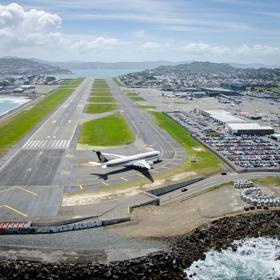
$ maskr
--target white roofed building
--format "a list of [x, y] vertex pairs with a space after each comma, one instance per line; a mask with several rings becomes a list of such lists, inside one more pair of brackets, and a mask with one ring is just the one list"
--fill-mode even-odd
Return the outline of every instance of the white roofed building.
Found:
[[245, 135], [243, 134], [250, 135], [267, 135], [272, 134], [274, 133], [274, 129], [272, 127], [268, 126], [262, 126], [258, 123], [228, 123], [226, 126], [230, 133], [236, 135]]

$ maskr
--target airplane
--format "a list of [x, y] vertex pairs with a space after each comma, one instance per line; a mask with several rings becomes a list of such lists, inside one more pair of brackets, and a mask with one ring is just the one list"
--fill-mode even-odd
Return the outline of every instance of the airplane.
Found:
[[[102, 153], [98, 151], [93, 150], [96, 154], [99, 160], [99, 164], [98, 162], [90, 162], [88, 163], [103, 168], [104, 168], [116, 166], [121, 165], [127, 167], [133, 167], [148, 170], [152, 169], [154, 167], [152, 167], [154, 163], [159, 161], [159, 157], [160, 153], [159, 151], [154, 151], [128, 156], [117, 155], [117, 154]], [[108, 158], [112, 158], [113, 159], [108, 159]]]

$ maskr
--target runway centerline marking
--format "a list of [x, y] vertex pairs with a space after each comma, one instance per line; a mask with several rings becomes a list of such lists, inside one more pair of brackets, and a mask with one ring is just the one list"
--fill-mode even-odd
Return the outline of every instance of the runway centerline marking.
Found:
[[109, 186], [109, 184], [104, 182], [100, 182], [103, 184], [107, 186]]
[[80, 189], [83, 190], [84, 188], [82, 184], [79, 184]]
[[28, 215], [12, 207], [8, 205], [1, 205], [0, 208], [6, 208], [24, 217], [28, 217]]

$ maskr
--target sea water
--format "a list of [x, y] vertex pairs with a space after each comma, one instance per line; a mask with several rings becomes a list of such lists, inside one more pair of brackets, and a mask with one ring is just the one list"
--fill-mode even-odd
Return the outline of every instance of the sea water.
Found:
[[189, 279], [200, 280], [263, 280], [274, 279], [272, 280], [280, 279], [280, 240], [273, 238], [268, 238], [260, 237], [258, 238], [252, 238], [234, 242], [233, 244], [238, 247], [236, 251], [229, 248], [220, 252], [212, 250], [206, 253], [206, 257], [205, 260], [199, 260], [194, 262], [186, 271], [187, 275]]
[[15, 109], [20, 106], [28, 102], [31, 99], [24, 97], [17, 97], [7, 96], [9, 97], [0, 96], [0, 116], [1, 116], [6, 113], [10, 111], [11, 110]]

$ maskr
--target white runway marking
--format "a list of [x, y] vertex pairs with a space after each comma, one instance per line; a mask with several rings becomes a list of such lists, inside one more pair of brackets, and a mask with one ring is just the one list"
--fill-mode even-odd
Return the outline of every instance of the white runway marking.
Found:
[[63, 139], [55, 140], [51, 139], [49, 140], [43, 139], [41, 140], [30, 140], [22, 147], [25, 149], [63, 149], [61, 148], [66, 149], [70, 146], [71, 140], [67, 140]]

